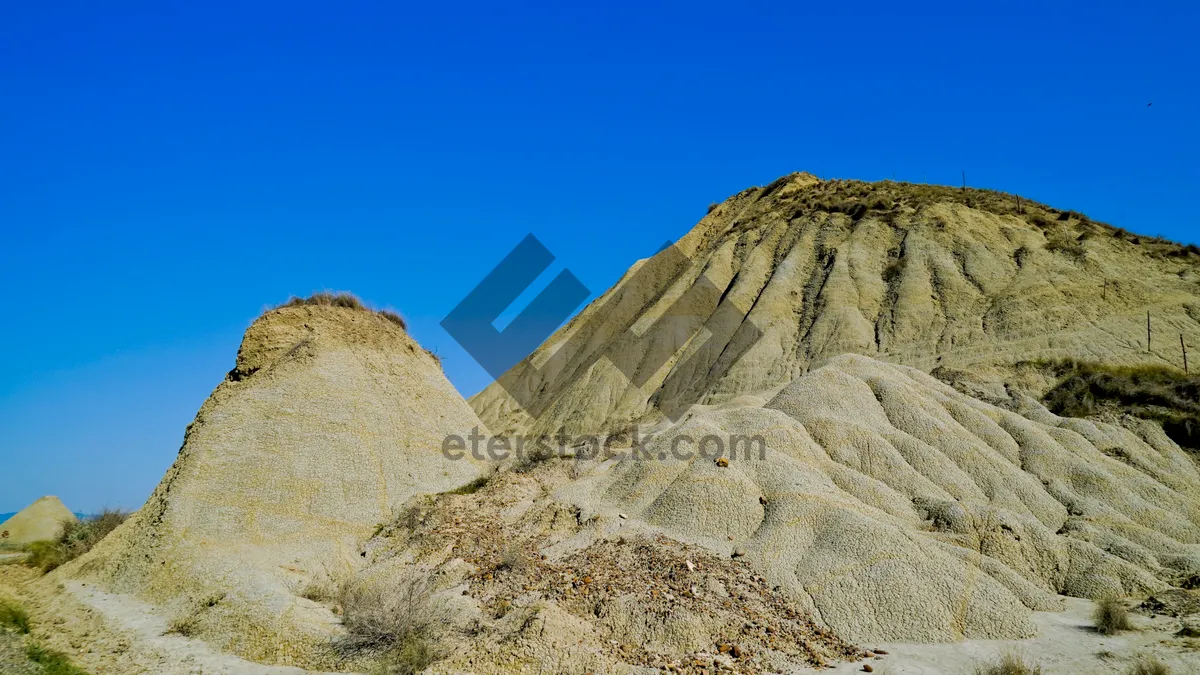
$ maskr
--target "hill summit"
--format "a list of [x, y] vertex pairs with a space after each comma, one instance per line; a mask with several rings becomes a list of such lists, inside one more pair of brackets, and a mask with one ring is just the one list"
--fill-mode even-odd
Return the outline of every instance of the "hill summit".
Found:
[[[672, 248], [635, 265], [622, 279], [497, 382], [470, 399], [491, 429], [553, 434], [609, 432], [696, 404], [715, 404], [748, 394], [770, 395], [826, 358], [849, 352], [914, 367], [950, 379], [965, 377], [1000, 392], [1005, 382], [1020, 382], [1034, 394], [1048, 388], [1051, 379], [1029, 364], [1066, 358], [1100, 360], [1117, 364], [1181, 364], [1180, 337], [1193, 342], [1200, 337], [1200, 250], [1131, 234], [1082, 216], [995, 191], [902, 183], [820, 179], [797, 172], [763, 187], [744, 190], [716, 206]], [[1147, 346], [1147, 312], [1154, 330]], [[508, 392], [528, 392], [519, 403]]]

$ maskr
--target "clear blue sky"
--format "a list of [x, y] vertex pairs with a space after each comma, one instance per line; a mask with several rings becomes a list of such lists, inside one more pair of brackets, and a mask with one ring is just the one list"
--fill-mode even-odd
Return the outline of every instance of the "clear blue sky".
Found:
[[631, 262], [686, 232], [711, 202], [797, 169], [831, 177], [959, 183], [1012, 191], [1140, 232], [1197, 241], [1199, 11], [1190, 3], [1004, 3], [1008, 10], [984, 12], [965, 2], [902, 10], [893, 2], [864, 2], [841, 14], [816, 4], [496, 3], [341, 3], [7, 3], [0, 21], [0, 278], [8, 292], [0, 296], [0, 511], [17, 510], [44, 493], [58, 494], [73, 510], [139, 506], [176, 456], [185, 425], [233, 363], [241, 332], [264, 307], [319, 289], [345, 289], [407, 315], [414, 336], [443, 356], [448, 376], [467, 395], [488, 379], [437, 323], [525, 233], [535, 233], [559, 258], [544, 280], [566, 265], [595, 293], [609, 286]]

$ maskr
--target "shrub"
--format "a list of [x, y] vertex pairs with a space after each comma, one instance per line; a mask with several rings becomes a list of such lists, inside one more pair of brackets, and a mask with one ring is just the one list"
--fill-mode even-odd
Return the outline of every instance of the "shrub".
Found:
[[346, 635], [338, 639], [335, 646], [341, 653], [380, 652], [386, 654], [384, 661], [394, 661], [402, 665], [421, 655], [429, 656], [429, 645], [440, 627], [448, 623], [451, 617], [447, 607], [433, 598], [433, 583], [428, 575], [412, 573], [394, 582], [385, 582], [373, 579], [353, 579], [342, 585], [339, 595]]
[[1171, 675], [1171, 669], [1165, 664], [1153, 656], [1145, 656], [1138, 659], [1127, 671], [1127, 675]]
[[1040, 666], [1036, 664], [1027, 664], [1021, 656], [1011, 653], [1003, 656], [996, 662], [975, 669], [975, 675], [1039, 675], [1043, 672]]
[[278, 307], [315, 306], [328, 306], [352, 309], [373, 313], [394, 323], [407, 331], [407, 321], [396, 312], [389, 310], [376, 310], [365, 305], [357, 296], [347, 292], [334, 292], [322, 291], [305, 298], [293, 297]]
[[1113, 635], [1119, 632], [1133, 629], [1129, 618], [1128, 611], [1122, 602], [1114, 596], [1098, 599], [1093, 615], [1093, 622], [1098, 632], [1105, 635]]
[[5, 601], [0, 601], [0, 628], [13, 629], [22, 634], [28, 634], [31, 628], [29, 615], [23, 608], [15, 604]]
[[129, 512], [106, 508], [99, 514], [85, 519], [64, 524], [55, 540], [31, 543], [28, 547], [29, 555], [27, 563], [38, 568], [44, 573], [48, 572], [88, 552], [100, 541], [128, 518]]

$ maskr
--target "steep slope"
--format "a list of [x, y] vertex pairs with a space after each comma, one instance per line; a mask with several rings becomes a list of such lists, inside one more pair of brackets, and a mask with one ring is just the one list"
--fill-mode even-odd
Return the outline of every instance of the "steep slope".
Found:
[[299, 305], [270, 310], [246, 331], [234, 369], [203, 406], [187, 431], [177, 460], [142, 509], [85, 556], [55, 574], [95, 581], [107, 591], [136, 595], [187, 621], [188, 631], [241, 656], [270, 663], [320, 663], [338, 623], [331, 612], [297, 596], [307, 584], [352, 569], [362, 558], [360, 547], [377, 525], [390, 519], [394, 508], [415, 494], [450, 489], [478, 477], [480, 468], [469, 461], [447, 462], [440, 451], [445, 434], [466, 434], [480, 422], [446, 379], [435, 361], [392, 320], [366, 309]]
[[[1180, 364], [1179, 334], [1194, 343], [1200, 336], [1200, 258], [1189, 250], [1158, 240], [1142, 239], [1082, 217], [995, 192], [886, 182], [822, 181], [802, 172], [735, 195], [715, 208], [674, 247], [638, 264], [617, 284], [493, 385], [471, 399], [472, 406], [494, 431], [593, 433], [623, 429], [631, 420], [648, 421], [696, 403], [718, 403], [746, 393], [772, 392], [802, 374], [816, 361], [843, 353], [857, 353], [954, 377], [961, 373], [992, 386], [1018, 380], [1036, 392], [1051, 384], [1042, 373], [1018, 365], [1036, 359], [1078, 358], [1120, 363]], [[1146, 311], [1151, 312], [1155, 336], [1146, 350]]]
[[0, 524], [0, 532], [7, 532], [7, 537], [0, 539], [0, 543], [20, 545], [36, 541], [51, 540], [58, 536], [63, 524], [77, 521], [76, 517], [56, 496], [43, 496]]

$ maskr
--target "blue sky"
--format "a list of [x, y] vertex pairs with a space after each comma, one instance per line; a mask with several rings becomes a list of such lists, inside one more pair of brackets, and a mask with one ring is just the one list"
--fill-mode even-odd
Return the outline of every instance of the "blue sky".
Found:
[[863, 2], [842, 13], [801, 3], [471, 3], [404, 5], [397, 3], [61, 3], [9, 3], [0, 22], [0, 280], [9, 291], [0, 297], [0, 511], [17, 510], [44, 493], [58, 494], [73, 510], [140, 506], [177, 454], [185, 425], [232, 364], [241, 332], [265, 307], [320, 289], [344, 289], [405, 314], [417, 339], [442, 355], [448, 376], [467, 395], [487, 384], [487, 377], [437, 323], [526, 233], [534, 233], [558, 258], [543, 280], [567, 266], [594, 294], [609, 286], [631, 262], [686, 232], [715, 200], [797, 169], [831, 177], [959, 183], [1012, 191], [1136, 231], [1198, 241], [1194, 192], [1200, 178], [1197, 9], [1188, 3], [1012, 3], [990, 11], [957, 3], [899, 11], [894, 3]]

